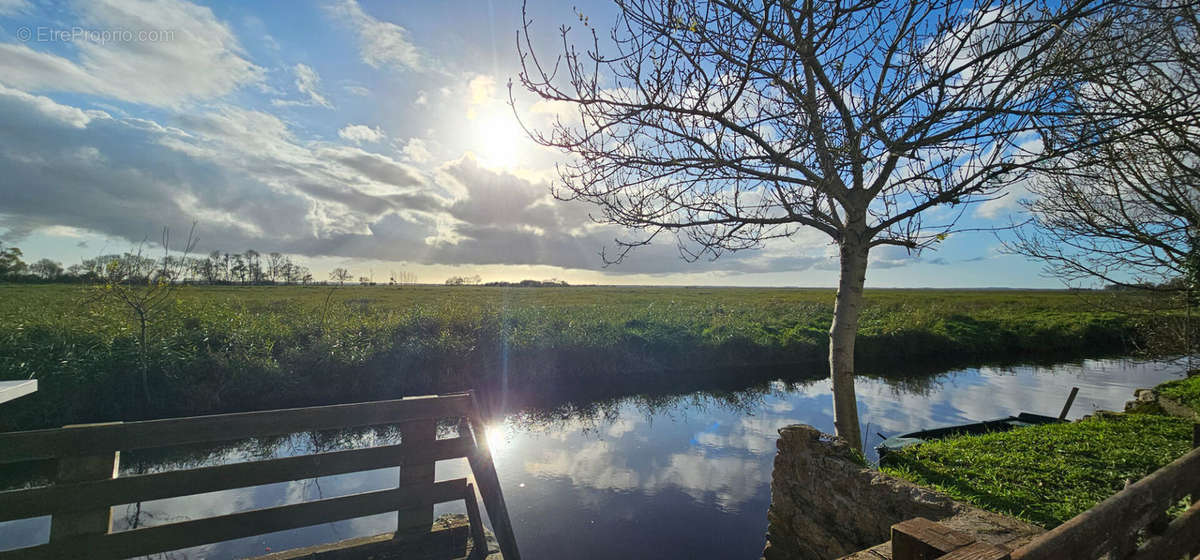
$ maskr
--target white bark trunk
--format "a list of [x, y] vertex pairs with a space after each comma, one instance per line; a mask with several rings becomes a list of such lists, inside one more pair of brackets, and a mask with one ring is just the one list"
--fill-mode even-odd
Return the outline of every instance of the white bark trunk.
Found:
[[867, 265], [868, 245], [860, 240], [855, 233], [847, 233], [840, 245], [840, 275], [834, 310], [834, 317], [830, 330], [829, 360], [834, 400], [834, 418], [836, 434], [858, 449], [862, 450], [862, 444], [854, 382], [854, 349], [863, 297], [863, 290]]

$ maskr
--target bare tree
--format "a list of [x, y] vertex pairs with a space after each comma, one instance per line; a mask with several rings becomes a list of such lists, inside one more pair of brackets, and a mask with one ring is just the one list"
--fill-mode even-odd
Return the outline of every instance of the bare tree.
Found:
[[149, 385], [149, 341], [150, 329], [158, 318], [169, 306], [182, 273], [180, 269], [187, 260], [187, 256], [197, 243], [194, 223], [181, 250], [182, 258], [172, 257], [170, 253], [170, 237], [168, 228], [163, 229], [160, 243], [163, 253], [162, 258], [157, 260], [142, 256], [146, 243], [142, 243], [133, 251], [118, 258], [112, 258], [107, 261], [88, 297], [89, 302], [115, 301], [125, 306], [134, 317], [138, 331], [138, 350], [140, 366], [140, 379], [145, 405], [149, 405], [151, 401]]
[[1100, 111], [1138, 115], [1123, 126], [1099, 127], [1087, 120], [1059, 128], [1060, 141], [1075, 142], [1084, 137], [1107, 137], [1112, 141], [1068, 154], [1040, 172], [1031, 183], [1031, 197], [1022, 203], [1032, 216], [1035, 227], [1016, 230], [1016, 240], [1007, 244], [1011, 250], [1047, 262], [1047, 272], [1071, 284], [1097, 280], [1115, 285], [1167, 289], [1195, 286], [1200, 262], [1200, 54], [1200, 20], [1193, 2], [1154, 2], [1123, 28], [1124, 34], [1098, 46], [1111, 62], [1089, 77], [1092, 85], [1084, 102]]
[[1144, 332], [1142, 351], [1152, 355], [1193, 355], [1197, 350], [1192, 315], [1200, 272], [1200, 49], [1200, 21], [1194, 2], [1154, 0], [1122, 26], [1122, 33], [1095, 47], [1109, 62], [1088, 77], [1091, 84], [1079, 102], [1100, 112], [1123, 112], [1137, 117], [1119, 126], [1101, 127], [1086, 120], [1060, 127], [1058, 142], [1078, 142], [1080, 138], [1106, 138], [1111, 140], [1067, 155], [1039, 172], [1022, 204], [1032, 217], [1030, 227], [1015, 229], [1014, 239], [1005, 242], [1008, 250], [1043, 261], [1047, 273], [1074, 287], [1100, 281], [1108, 286], [1149, 290], [1147, 297], [1103, 299], [1104, 306], [1131, 314]]
[[64, 274], [64, 270], [61, 264], [48, 258], [44, 258], [28, 266], [31, 273], [48, 280], [54, 280], [60, 277]]
[[339, 267], [332, 270], [329, 275], [329, 279], [336, 282], [340, 285], [352, 279], [352, 274], [345, 268]]
[[567, 25], [561, 28], [563, 51], [553, 62], [536, 55], [528, 15], [518, 36], [522, 87], [568, 111], [547, 130], [527, 130], [536, 142], [569, 153], [554, 192], [557, 198], [585, 200], [600, 208], [595, 219], [641, 233], [619, 241], [616, 255], [602, 254], [607, 263], [620, 261], [630, 249], [672, 234], [684, 259], [715, 258], [811, 227], [828, 235], [838, 247], [840, 272], [829, 351], [837, 434], [861, 447], [854, 383], [854, 346], [870, 249], [888, 244], [919, 252], [945, 239], [968, 204], [995, 197], [1047, 156], [1039, 148], [1038, 134], [1064, 112], [1073, 110], [1076, 77], [1091, 58], [1084, 35], [1104, 29], [1118, 8], [1102, 1], [1019, 0], [1000, 4], [982, 0], [765, 1], [760, 6], [726, 0], [617, 1], [617, 17], [605, 40], [578, 14], [588, 39], [578, 48]]
[[268, 254], [268, 274], [269, 278], [272, 283], [277, 282], [280, 278], [284, 277], [284, 265], [286, 261], [286, 257], [278, 252], [272, 252]]

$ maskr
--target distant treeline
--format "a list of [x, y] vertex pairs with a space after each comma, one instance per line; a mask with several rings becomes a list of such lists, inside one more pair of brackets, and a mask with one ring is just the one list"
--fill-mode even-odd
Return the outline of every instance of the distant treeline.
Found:
[[181, 256], [167, 255], [155, 258], [132, 252], [102, 255], [65, 267], [59, 262], [46, 257], [29, 265], [22, 260], [23, 253], [18, 247], [0, 247], [0, 279], [17, 282], [57, 282], [94, 281], [110, 276], [109, 271], [115, 268], [120, 269], [126, 277], [136, 281], [160, 280], [173, 282], [194, 283], [257, 285], [266, 284], [311, 284], [315, 279], [307, 267], [295, 263], [286, 255], [274, 251], [265, 255], [253, 249], [240, 253], [214, 251], [205, 256]]
[[481, 285], [487, 287], [566, 287], [570, 285], [566, 282], [555, 279], [543, 280], [536, 280], [526, 279], [518, 282], [496, 281], [484, 283], [479, 275], [469, 277], [457, 276], [448, 278], [444, 284], [448, 286], [476, 286]]

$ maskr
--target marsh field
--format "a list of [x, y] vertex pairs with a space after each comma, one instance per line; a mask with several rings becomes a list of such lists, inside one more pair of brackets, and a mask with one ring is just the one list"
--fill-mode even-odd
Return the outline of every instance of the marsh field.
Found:
[[[471, 388], [504, 390], [513, 399], [542, 405], [568, 399], [608, 398], [634, 393], [715, 389], [769, 379], [815, 379], [826, 375], [827, 330], [832, 316], [832, 289], [639, 287], [305, 286], [182, 286], [150, 317], [145, 347], [138, 342], [139, 323], [129, 308], [116, 301], [93, 302], [82, 285], [0, 285], [0, 379], [39, 379], [37, 397], [11, 403], [3, 420], [6, 428], [33, 428], [94, 421], [121, 420], [356, 401]], [[1004, 290], [876, 290], [868, 290], [856, 350], [860, 375], [896, 378], [962, 365], [1130, 354], [1147, 334], [1138, 316], [1122, 312], [1137, 296], [1100, 292]]]

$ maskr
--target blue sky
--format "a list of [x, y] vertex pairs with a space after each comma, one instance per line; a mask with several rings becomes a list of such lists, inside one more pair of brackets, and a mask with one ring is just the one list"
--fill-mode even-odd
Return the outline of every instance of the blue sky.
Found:
[[[515, 40], [520, 21], [520, 2], [381, 2], [341, 0], [254, 3], [117, 0], [42, 3], [31, 0], [0, 0], [0, 240], [22, 248], [30, 261], [47, 256], [68, 264], [104, 253], [123, 251], [167, 226], [180, 235], [196, 220], [200, 241], [197, 251], [283, 251], [311, 267], [319, 280], [334, 266], [385, 280], [390, 271], [409, 271], [425, 282], [438, 282], [451, 275], [481, 275], [485, 280], [558, 279], [592, 283], [833, 286], [836, 281], [836, 253], [822, 233], [810, 232], [711, 262], [684, 263], [669, 239], [638, 251], [624, 263], [604, 268], [599, 252], [623, 232], [588, 221], [588, 206], [551, 200], [547, 193], [559, 155], [530, 143], [519, 130], [507, 102], [507, 82], [518, 70]], [[866, 284], [881, 287], [1061, 287], [1059, 281], [1039, 276], [1040, 265], [998, 253], [1000, 242], [993, 233], [961, 233], [918, 257], [890, 248], [875, 249]], [[530, 1], [535, 47], [555, 49], [558, 25], [577, 19], [571, 3]], [[1019, 193], [969, 210], [962, 225], [969, 228], [1010, 224]], [[549, 124], [557, 109], [518, 91], [515, 108], [534, 126]], [[574, 4], [597, 23], [613, 12], [611, 4]]]

